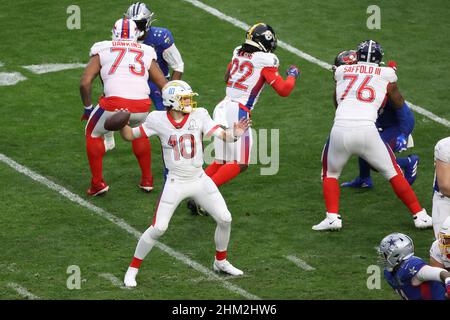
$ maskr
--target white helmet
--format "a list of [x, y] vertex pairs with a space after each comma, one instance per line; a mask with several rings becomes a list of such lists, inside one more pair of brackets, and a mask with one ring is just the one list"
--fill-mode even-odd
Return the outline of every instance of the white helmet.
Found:
[[125, 14], [124, 14], [126, 18], [133, 20], [137, 25], [140, 32], [140, 37], [144, 35], [146, 31], [150, 28], [151, 23], [154, 21], [153, 17], [154, 13], [149, 9], [145, 3], [137, 2], [130, 6]]
[[192, 112], [195, 107], [196, 109], [197, 103], [193, 97], [199, 94], [193, 92], [189, 84], [184, 81], [180, 80], [172, 80], [167, 83], [162, 89], [163, 104], [167, 109], [179, 111], [184, 113], [188, 113]]
[[131, 20], [124, 18], [125, 19], [120, 19], [116, 21], [113, 27], [112, 32], [112, 40], [126, 40], [137, 41], [138, 38], [140, 33], [135, 22]]
[[443, 223], [439, 231], [438, 237], [440, 252], [448, 258], [450, 258], [450, 217], [447, 217], [445, 221]]

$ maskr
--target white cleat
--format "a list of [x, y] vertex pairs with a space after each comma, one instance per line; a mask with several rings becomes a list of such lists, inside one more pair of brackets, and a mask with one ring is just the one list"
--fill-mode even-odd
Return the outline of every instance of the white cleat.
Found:
[[413, 217], [414, 221], [415, 227], [419, 229], [424, 229], [432, 227], [432, 217], [430, 217], [427, 213], [425, 209], [423, 209], [419, 212]]
[[104, 139], [105, 151], [113, 150], [115, 147], [114, 131], [107, 132], [109, 133], [104, 134]]
[[130, 267], [129, 267], [125, 275], [124, 280], [124, 285], [127, 287], [136, 287], [137, 285], [136, 279], [135, 279], [137, 274], [139, 270], [138, 268]]
[[341, 216], [337, 214], [331, 214], [327, 212], [326, 218], [321, 222], [318, 224], [313, 226], [312, 229], [316, 231], [324, 231], [329, 230], [331, 231], [336, 230], [340, 230], [342, 227], [342, 223]]
[[243, 275], [243, 271], [240, 270], [236, 268], [227, 260], [221, 260], [219, 261], [215, 259], [214, 263], [213, 264], [213, 268], [215, 272], [221, 272], [229, 274], [234, 276], [238, 276]]

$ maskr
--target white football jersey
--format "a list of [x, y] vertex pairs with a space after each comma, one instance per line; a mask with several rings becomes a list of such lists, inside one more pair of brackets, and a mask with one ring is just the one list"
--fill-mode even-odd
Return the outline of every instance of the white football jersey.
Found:
[[151, 65], [152, 61], [157, 59], [155, 51], [152, 47], [139, 43], [131, 41], [124, 41], [104, 41], [95, 43], [90, 50], [90, 56], [99, 55], [100, 59], [101, 69], [100, 75], [103, 82], [105, 97], [115, 96], [128, 99], [146, 99], [150, 93], [150, 90], [147, 82], [149, 77], [148, 71]]
[[261, 92], [265, 85], [265, 80], [261, 73], [264, 67], [268, 67], [279, 68], [279, 61], [276, 55], [272, 53], [260, 52], [262, 51], [240, 55], [238, 54], [239, 46], [233, 51], [232, 64], [226, 90], [226, 97], [232, 100], [240, 103], [251, 109], [253, 108], [256, 103]]
[[430, 249], [430, 256], [438, 262], [444, 265], [444, 269], [445, 267], [447, 269], [450, 268], [450, 259], [447, 258], [447, 256], [443, 255], [440, 250], [439, 247], [439, 241], [437, 240], [435, 240], [432, 245]]
[[435, 146], [434, 155], [435, 160], [439, 160], [448, 163], [450, 163], [450, 137], [446, 137], [448, 138], [441, 139]]
[[397, 81], [397, 76], [394, 69], [389, 67], [381, 67], [376, 64], [360, 62], [358, 64], [350, 65], [343, 65], [338, 67], [335, 72], [336, 88], [336, 100], [338, 105], [335, 117], [335, 121], [344, 120], [354, 120], [375, 122], [378, 116], [378, 110], [382, 105], [386, 97], [388, 84], [393, 83]]
[[203, 147], [202, 140], [204, 135], [218, 135], [223, 129], [215, 122], [211, 118], [206, 109], [202, 108], [197, 108], [189, 114], [186, 114], [184, 119], [179, 123], [174, 121], [169, 112], [165, 111], [154, 111], [149, 114], [142, 125], [133, 129], [133, 136], [138, 137], [144, 135], [148, 137], [155, 135], [159, 137], [163, 151], [163, 155], [165, 167], [169, 170], [169, 173], [185, 179], [193, 178], [195, 174], [202, 171], [203, 161]]

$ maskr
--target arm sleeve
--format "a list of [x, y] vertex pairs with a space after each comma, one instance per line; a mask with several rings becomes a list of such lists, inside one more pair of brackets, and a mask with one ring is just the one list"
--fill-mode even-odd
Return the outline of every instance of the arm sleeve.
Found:
[[184, 72], [184, 63], [182, 59], [181, 55], [174, 43], [172, 45], [163, 51], [162, 55], [163, 57], [167, 62], [172, 69], [172, 70], [180, 72]]
[[202, 108], [197, 110], [198, 111], [202, 112], [202, 131], [205, 136], [209, 137], [212, 135], [219, 137], [221, 133], [223, 130], [221, 126], [211, 118], [207, 110]]
[[395, 110], [399, 122], [400, 130], [401, 132], [406, 135], [410, 135], [413, 131], [415, 122], [413, 113], [405, 102], [401, 108]]
[[272, 86], [279, 95], [284, 97], [289, 96], [293, 89], [296, 81], [295, 77], [289, 76], [284, 80], [279, 73], [277, 67], [264, 67], [261, 72], [267, 83]]
[[145, 137], [149, 137], [157, 134], [156, 130], [156, 122], [157, 122], [152, 113], [150, 113], [147, 117], [144, 123], [139, 126], [132, 129], [133, 135], [136, 138]]
[[436, 144], [434, 154], [435, 159], [438, 160], [448, 163], [450, 163], [450, 138], [446, 138], [441, 140]]
[[446, 271], [445, 269], [434, 267], [428, 266], [430, 265], [425, 265], [419, 270], [415, 276], [418, 280], [422, 282], [429, 281], [435, 281], [442, 282], [441, 276], [440, 275], [442, 271]]

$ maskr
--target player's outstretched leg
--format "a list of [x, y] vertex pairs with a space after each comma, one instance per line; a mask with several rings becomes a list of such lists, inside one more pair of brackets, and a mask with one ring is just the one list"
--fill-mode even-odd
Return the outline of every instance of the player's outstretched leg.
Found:
[[134, 287], [137, 285], [136, 278], [140, 267], [143, 260], [151, 250], [157, 240], [165, 231], [157, 229], [153, 226], [151, 226], [142, 234], [137, 245], [134, 256], [130, 265], [129, 266], [124, 278], [124, 282], [125, 286], [130, 287]]
[[316, 231], [324, 231], [329, 230], [331, 231], [336, 230], [340, 230], [342, 227], [342, 221], [340, 215], [338, 214], [340, 193], [338, 180], [335, 178], [323, 177], [323, 192], [326, 206], [327, 210], [326, 218], [318, 224], [313, 226], [312, 229]]

